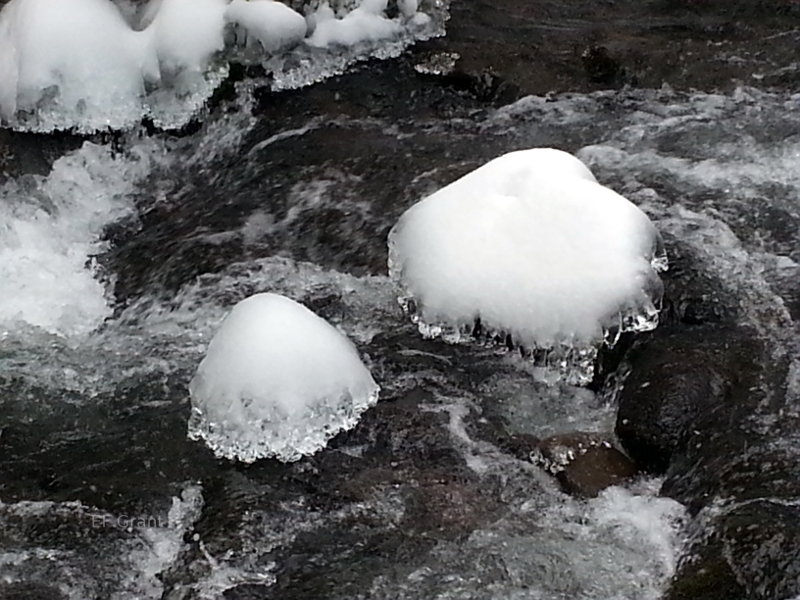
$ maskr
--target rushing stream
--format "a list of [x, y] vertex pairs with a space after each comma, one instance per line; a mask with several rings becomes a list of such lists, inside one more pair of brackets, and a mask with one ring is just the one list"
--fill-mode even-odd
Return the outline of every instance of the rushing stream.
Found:
[[[643, 477], [585, 500], [564, 494], [545, 472], [507, 449], [503, 437], [614, 431], [614, 393], [545, 382], [528, 361], [493, 348], [422, 340], [397, 307], [397, 290], [386, 272], [386, 234], [406, 207], [485, 161], [509, 150], [549, 145], [573, 152], [606, 184], [643, 208], [669, 242], [690, 250], [697, 263], [722, 282], [719, 295], [735, 295], [736, 317], [792, 363], [786, 392], [800, 402], [800, 297], [800, 98], [742, 87], [728, 94], [674, 92], [670, 88], [527, 97], [501, 108], [490, 108], [417, 73], [409, 56], [352, 67], [350, 73], [307, 87], [352, 61], [326, 54], [313, 76], [293, 70], [268, 93], [258, 75], [244, 77], [233, 94], [181, 135], [133, 130], [108, 141], [93, 139], [57, 158], [48, 174], [10, 173], [0, 190], [0, 598], [200, 598], [656, 600], [668, 585], [687, 537], [687, 512], [678, 502], [659, 495], [660, 479]], [[380, 402], [352, 432], [342, 434], [316, 456], [289, 465], [267, 460], [245, 467], [215, 458], [198, 442], [187, 441], [188, 383], [227, 310], [241, 298], [262, 291], [280, 292], [307, 305], [354, 340], [382, 389]], [[400, 45], [377, 50], [380, 58], [400, 53]]]

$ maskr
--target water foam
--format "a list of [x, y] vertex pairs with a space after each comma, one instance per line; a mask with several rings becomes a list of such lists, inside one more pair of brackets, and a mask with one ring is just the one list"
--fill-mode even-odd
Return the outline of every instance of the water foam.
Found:
[[161, 149], [154, 140], [135, 143], [124, 153], [116, 153], [109, 147], [87, 142], [80, 149], [56, 160], [48, 177], [28, 176], [6, 182], [0, 189], [0, 221], [0, 278], [3, 282], [3, 293], [0, 297], [0, 324], [8, 333], [21, 324], [26, 324], [56, 335], [67, 336], [85, 335], [99, 326], [111, 313], [105, 287], [97, 278], [97, 268], [92, 259], [105, 247], [99, 239], [105, 225], [130, 213], [133, 209], [129, 195], [149, 172]]

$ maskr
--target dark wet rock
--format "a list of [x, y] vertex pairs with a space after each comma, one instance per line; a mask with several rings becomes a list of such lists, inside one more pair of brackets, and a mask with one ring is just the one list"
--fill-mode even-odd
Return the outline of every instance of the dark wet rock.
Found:
[[735, 323], [742, 316], [737, 294], [738, 290], [733, 289], [708, 267], [704, 263], [705, 258], [702, 254], [702, 248], [689, 246], [669, 235], [664, 235], [669, 259], [669, 269], [661, 275], [664, 286], [663, 308], [660, 319], [666, 324], [675, 322], [696, 325], [709, 323], [726, 324]]
[[600, 445], [588, 449], [579, 455], [556, 476], [564, 491], [573, 495], [591, 497], [597, 496], [600, 492], [610, 486], [621, 485], [627, 482], [639, 472], [633, 462], [623, 453], [612, 446]]
[[49, 173], [53, 162], [68, 151], [78, 148], [83, 142], [85, 138], [66, 133], [46, 134], [36, 134], [0, 129], [0, 183], [11, 176], [17, 176], [21, 174], [42, 175]]
[[17, 583], [0, 583], [0, 600], [64, 600], [65, 597], [58, 589], [44, 583], [40, 583], [19, 582]]
[[588, 78], [593, 83], [612, 85], [621, 79], [624, 75], [621, 65], [610, 55], [608, 49], [603, 46], [592, 46], [585, 49], [581, 56], [582, 61]]
[[622, 444], [643, 470], [662, 474], [670, 465], [674, 455], [684, 451], [699, 416], [707, 411], [713, 411], [723, 405], [730, 387], [736, 385], [742, 368], [749, 365], [748, 354], [737, 352], [748, 339], [732, 328], [710, 326], [677, 329], [663, 327], [648, 336], [647, 341], [640, 341], [628, 356], [631, 369], [620, 393], [616, 427], [616, 432]]
[[[789, 40], [796, 40], [800, 13], [795, 3], [776, 0], [761, 2], [726, 2], [678, 1], [560, 2], [556, 0], [539, 0], [531, 2], [484, 0], [466, 3], [452, 3], [447, 38], [422, 45], [428, 51], [450, 51], [460, 54], [458, 69], [467, 73], [491, 72], [504, 81], [514, 84], [522, 94], [542, 94], [554, 91], [585, 91], [628, 84], [656, 88], [665, 83], [677, 89], [731, 89], [739, 83], [790, 86], [797, 76], [787, 72], [795, 62]], [[605, 49], [590, 56], [587, 66], [585, 48]]]
[[623, 483], [638, 473], [638, 469], [628, 457], [613, 445], [608, 436], [592, 433], [575, 432], [553, 436], [540, 441], [530, 455], [530, 460], [554, 476], [566, 492], [574, 495], [592, 497], [596, 496], [605, 488]]
[[682, 558], [668, 598], [675, 599], [701, 598], [758, 599], [784, 598], [800, 593], [800, 510], [795, 499], [800, 496], [797, 450], [787, 441], [800, 424], [800, 419], [786, 390], [787, 360], [752, 330], [730, 326], [706, 325], [660, 329], [643, 339], [629, 357], [631, 372], [621, 393], [617, 432], [625, 448], [642, 467], [667, 474], [661, 492], [685, 504], [695, 519], [689, 549]]
[[721, 514], [714, 517], [713, 526], [687, 554], [691, 558], [683, 560], [667, 600], [688, 600], [698, 598], [727, 598], [782, 599], [795, 598], [800, 588], [800, 506], [781, 502], [778, 498], [756, 500], [717, 508]]

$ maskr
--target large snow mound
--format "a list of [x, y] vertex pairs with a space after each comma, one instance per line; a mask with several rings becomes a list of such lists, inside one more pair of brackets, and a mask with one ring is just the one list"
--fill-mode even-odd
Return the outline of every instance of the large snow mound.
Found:
[[659, 235], [647, 216], [625, 198], [596, 182], [590, 171], [575, 157], [559, 150], [540, 148], [508, 153], [486, 164], [407, 209], [389, 235], [389, 267], [391, 276], [400, 282], [405, 294], [401, 300], [424, 335], [458, 341], [473, 332], [478, 321], [482, 332], [511, 335], [516, 344], [529, 348], [590, 347], [622, 331], [655, 328], [662, 286], [656, 271], [665, 266]]
[[328, 323], [303, 306], [283, 296], [263, 292], [247, 298], [235, 306], [211, 341], [207, 353], [190, 385], [192, 412], [189, 425], [189, 438], [204, 440], [217, 456], [248, 462], [265, 457], [275, 457], [284, 461], [294, 461], [318, 451], [337, 433], [354, 427], [362, 412], [377, 402], [379, 389], [351, 342]]
[[113, 128], [127, 128], [137, 123], [145, 116], [152, 116], [154, 120], [180, 126], [196, 111], [225, 75], [225, 67], [212, 69], [212, 58], [224, 48], [224, 17], [228, 0], [153, 0], [145, 9], [143, 30], [135, 30], [110, 0], [12, 0], [0, 10], [0, 119], [17, 128], [44, 131], [73, 128], [84, 132]]

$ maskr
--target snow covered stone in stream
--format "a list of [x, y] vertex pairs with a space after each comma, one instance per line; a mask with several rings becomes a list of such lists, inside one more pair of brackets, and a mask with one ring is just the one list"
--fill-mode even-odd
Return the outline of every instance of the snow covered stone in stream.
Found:
[[307, 24], [304, 17], [284, 4], [271, 0], [233, 0], [226, 11], [226, 20], [240, 27], [246, 34], [248, 42], [257, 41], [267, 52], [276, 52], [282, 48], [297, 44], [304, 38], [307, 32]]
[[235, 306], [210, 343], [207, 354], [190, 384], [192, 413], [189, 424], [189, 437], [196, 440], [202, 438], [217, 456], [248, 462], [265, 457], [275, 457], [283, 461], [294, 461], [318, 451], [337, 433], [351, 428], [356, 424], [362, 412], [377, 402], [379, 388], [360, 359], [352, 343], [328, 323], [300, 304], [280, 295], [265, 293], [249, 297]]
[[597, 183], [590, 171], [576, 157], [554, 149], [541, 148], [513, 152], [493, 160], [414, 205], [404, 213], [389, 235], [389, 271], [405, 292], [400, 301], [424, 335], [457, 342], [477, 334], [511, 336], [514, 344], [530, 350], [557, 350], [555, 363], [580, 362], [585, 373], [577, 379], [582, 382], [591, 376], [592, 349], [605, 340], [613, 342], [618, 331], [651, 329], [656, 326], [662, 287], [657, 271], [666, 266], [657, 231], [645, 214], [622, 196]]

